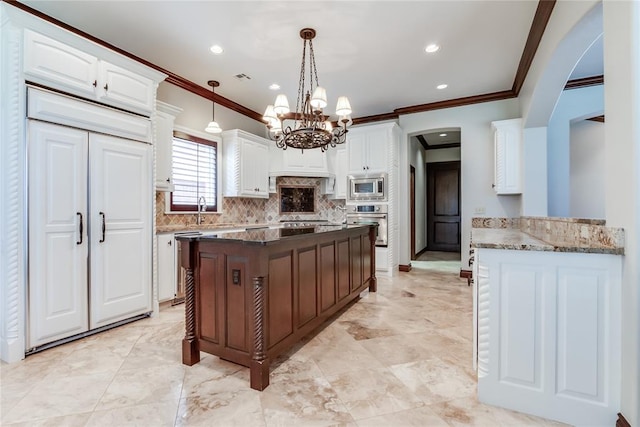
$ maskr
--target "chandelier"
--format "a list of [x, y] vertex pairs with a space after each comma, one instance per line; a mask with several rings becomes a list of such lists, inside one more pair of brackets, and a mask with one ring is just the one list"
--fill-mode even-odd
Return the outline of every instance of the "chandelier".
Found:
[[[319, 86], [312, 41], [316, 34], [315, 29], [305, 28], [300, 31], [300, 36], [304, 41], [296, 107], [294, 112], [290, 112], [288, 98], [283, 94], [278, 95], [273, 105], [268, 105], [263, 116], [269, 130], [269, 137], [274, 140], [278, 148], [286, 149], [290, 147], [303, 150], [308, 149], [320, 148], [324, 152], [329, 146], [334, 147], [345, 142], [347, 129], [352, 123], [351, 116], [351, 106], [346, 96], [340, 96], [337, 102], [336, 113], [339, 117], [335, 129], [322, 110], [327, 104], [326, 92], [324, 88]], [[309, 88], [307, 91], [305, 76], [307, 68], [307, 44], [309, 47], [308, 68]]]

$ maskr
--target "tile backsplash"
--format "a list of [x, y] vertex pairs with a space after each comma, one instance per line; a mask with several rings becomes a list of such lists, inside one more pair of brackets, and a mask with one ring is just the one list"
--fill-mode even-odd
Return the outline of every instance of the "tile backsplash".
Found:
[[[331, 222], [342, 222], [344, 213], [338, 207], [345, 207], [345, 200], [333, 200], [321, 193], [321, 178], [291, 177], [277, 177], [276, 186], [306, 186], [315, 188], [315, 213], [279, 214], [280, 207], [279, 194], [275, 193], [270, 194], [269, 199], [239, 198], [223, 198], [221, 214], [204, 214], [202, 227], [225, 226], [235, 224], [274, 223], [283, 220], [327, 220]], [[169, 197], [167, 192], [156, 192], [156, 225], [159, 229], [164, 228], [193, 228], [196, 224], [197, 214], [165, 214], [165, 197]]]

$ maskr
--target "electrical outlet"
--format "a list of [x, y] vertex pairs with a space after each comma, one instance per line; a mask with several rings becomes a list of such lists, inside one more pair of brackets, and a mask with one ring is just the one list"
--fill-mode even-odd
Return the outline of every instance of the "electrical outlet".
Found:
[[486, 214], [486, 208], [484, 207], [476, 207], [474, 210], [474, 214], [481, 215], [482, 215]]

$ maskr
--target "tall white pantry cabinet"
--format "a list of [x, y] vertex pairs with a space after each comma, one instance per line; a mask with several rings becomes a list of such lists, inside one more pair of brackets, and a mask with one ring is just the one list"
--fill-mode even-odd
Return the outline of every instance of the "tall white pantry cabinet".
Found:
[[0, 36], [0, 88], [2, 92], [0, 115], [0, 200], [0, 358], [7, 363], [20, 360], [29, 352], [58, 340], [121, 322], [152, 311], [152, 282], [154, 183], [154, 137], [150, 117], [154, 114], [157, 86], [166, 76], [139, 63], [3, 2], [0, 6], [3, 18]]

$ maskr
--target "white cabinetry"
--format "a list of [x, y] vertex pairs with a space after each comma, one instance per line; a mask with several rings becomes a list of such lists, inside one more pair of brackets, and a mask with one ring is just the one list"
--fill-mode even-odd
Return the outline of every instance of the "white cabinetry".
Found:
[[475, 262], [479, 264], [477, 281], [478, 399], [482, 402], [575, 425], [614, 425], [620, 402], [620, 356], [621, 255], [501, 250], [476, 248]]
[[156, 104], [156, 113], [154, 118], [155, 136], [156, 134], [155, 151], [156, 158], [155, 167], [155, 187], [157, 191], [173, 191], [172, 174], [172, 146], [174, 121], [176, 117], [183, 109], [158, 101]]
[[354, 174], [383, 173], [388, 173], [388, 158], [389, 145], [392, 141], [389, 127], [370, 126], [366, 127], [351, 129], [347, 134], [348, 162], [348, 174]]
[[522, 119], [512, 119], [492, 122], [492, 128], [494, 132], [494, 154], [495, 158], [494, 171], [494, 190], [498, 195], [521, 194], [522, 190], [522, 163], [521, 159], [522, 141]]
[[269, 198], [269, 152], [267, 140], [237, 129], [222, 133], [224, 148], [223, 146], [224, 186], [223, 196], [228, 197]]
[[158, 292], [158, 301], [162, 302], [174, 299], [176, 292], [177, 277], [175, 268], [176, 266], [176, 255], [175, 242], [173, 233], [163, 233], [157, 235], [157, 256]]
[[318, 149], [301, 150], [292, 148], [284, 150], [277, 148], [270, 150], [270, 159], [269, 176], [285, 176], [289, 175], [294, 176], [321, 177], [334, 176], [329, 172], [327, 159], [328, 153]]
[[151, 311], [151, 145], [42, 122], [29, 120], [29, 309], [30, 331], [28, 348], [34, 347]]
[[118, 107], [148, 115], [153, 111], [154, 107], [156, 84], [153, 80], [56, 40], [31, 30], [24, 30], [24, 70], [27, 80], [37, 82], [59, 90]]
[[335, 174], [335, 178], [330, 177], [322, 181], [322, 190], [323, 194], [328, 194], [331, 199], [346, 199], [347, 193], [347, 179], [348, 157], [347, 149], [345, 145], [341, 145], [327, 152], [327, 160], [329, 172]]

